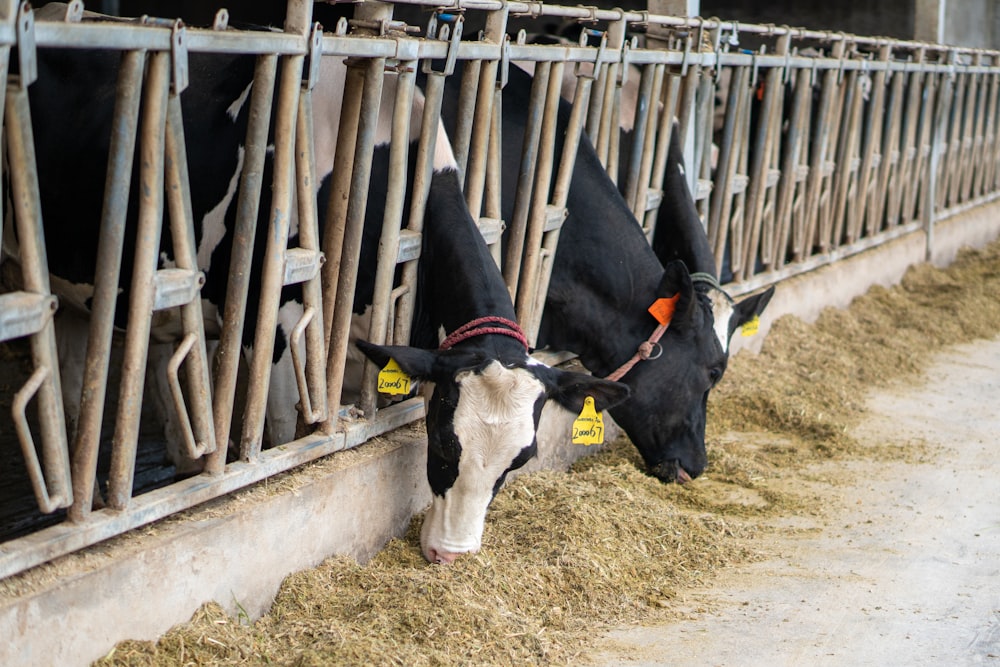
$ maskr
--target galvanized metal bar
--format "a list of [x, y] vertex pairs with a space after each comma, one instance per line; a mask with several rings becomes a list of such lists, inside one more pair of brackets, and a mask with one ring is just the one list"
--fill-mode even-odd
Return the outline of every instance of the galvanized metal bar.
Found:
[[[746, 206], [748, 231], [745, 246], [740, 249], [742, 258], [736, 280], [743, 280], [755, 268], [755, 260], [759, 251], [766, 266], [771, 263], [768, 254], [760, 245], [765, 202], [770, 184], [769, 171], [774, 161], [772, 157], [780, 154], [781, 140], [780, 136], [784, 90], [785, 68], [770, 68], [765, 75], [762, 105], [759, 110], [758, 124], [750, 167]], [[776, 46], [778, 54], [786, 54], [790, 47], [790, 37], [781, 36]], [[765, 244], [768, 250], [771, 244]]]
[[[721, 143], [719, 150], [717, 173], [721, 178], [717, 177], [712, 195], [711, 210], [708, 227], [709, 242], [714, 252], [717, 262], [721, 264], [724, 254], [730, 226], [730, 215], [732, 211], [733, 187], [739, 163], [739, 141], [737, 135], [742, 132], [747, 123], [745, 117], [748, 113], [750, 92], [749, 79], [749, 68], [740, 67], [733, 70]], [[741, 256], [735, 255], [731, 257], [734, 272], [740, 268]]]
[[[424, 88], [424, 108], [421, 120], [420, 134], [417, 147], [407, 232], [418, 238], [422, 232], [427, 200], [433, 171], [433, 157], [438, 136], [446, 73], [437, 71], [429, 71]], [[393, 344], [409, 344], [411, 325], [417, 290], [418, 261], [411, 260], [404, 263], [401, 272], [400, 287], [403, 291], [397, 299], [393, 329]]]
[[[550, 70], [541, 127], [535, 180], [526, 234], [521, 273], [515, 305], [518, 319], [529, 340], [533, 342], [537, 332], [537, 326], [532, 328], [532, 323], [537, 319], [534, 311], [542, 267], [541, 247], [546, 219], [547, 206], [549, 202], [550, 185], [554, 177], [555, 155], [555, 138], [558, 108], [561, 97], [563, 63], [553, 62]], [[585, 79], [578, 80], [578, 90], [580, 85]]]
[[[15, 422], [19, 425], [19, 437], [29, 469], [34, 470], [32, 480], [39, 506], [44, 513], [73, 504], [73, 493], [67, 437], [57, 359], [55, 335], [51, 317], [47, 317], [38, 332], [30, 337], [32, 364], [35, 370], [31, 379], [18, 393], [12, 406]], [[33, 135], [27, 91], [15, 77], [7, 85], [4, 107], [5, 135], [10, 171], [10, 199], [19, 242], [23, 285], [26, 292], [47, 297], [51, 294], [42, 220]], [[37, 393], [42, 462], [39, 466], [24, 414], [25, 404]], [[51, 312], [55, 305], [55, 300], [50, 300], [45, 308]]]
[[154, 276], [158, 261], [163, 218], [165, 133], [171, 64], [169, 51], [150, 54], [146, 77], [141, 126], [139, 186], [139, 208], [134, 267], [131, 282], [128, 323], [123, 356], [115, 430], [112, 442], [111, 463], [108, 485], [108, 506], [116, 510], [124, 510], [130, 502], [133, 488], [135, 460], [154, 298]]
[[146, 58], [145, 51], [128, 51], [122, 54], [118, 78], [109, 149], [109, 158], [96, 262], [96, 269], [78, 422], [73, 442], [72, 476], [74, 488], [74, 503], [68, 513], [70, 520], [78, 522], [86, 520], [90, 513], [94, 494], [100, 437], [103, 420], [118, 291], [138, 120], [143, 71]]
[[[617, 151], [617, 138], [620, 133], [620, 102], [621, 92], [620, 87], [621, 65], [616, 58], [608, 62], [602, 94], [604, 98], [601, 107], [601, 116], [597, 135], [592, 137], [599, 157], [604, 165], [612, 182], [617, 184], [618, 178]], [[625, 43], [626, 24], [622, 19], [610, 23], [607, 30], [607, 46], [613, 53], [620, 54]]]
[[[886, 88], [886, 71], [879, 70], [874, 72], [871, 83], [870, 96], [867, 112], [864, 137], [862, 141], [862, 161], [858, 177], [860, 197], [854, 200], [859, 205], [853, 209], [852, 226], [849, 238], [854, 239], [861, 236], [863, 223], [868, 235], [873, 235], [878, 231], [879, 221], [874, 219], [871, 201], [875, 194], [877, 178], [874, 171], [885, 156], [880, 152], [882, 142], [883, 122]], [[886, 63], [891, 55], [891, 47], [885, 46], [879, 49], [878, 60]]]
[[[650, 74], [651, 82], [646, 104], [648, 108], [643, 115], [643, 142], [634, 144], [632, 151], [638, 150], [640, 154], [636, 178], [636, 185], [633, 197], [633, 214], [640, 223], [650, 242], [652, 238], [645, 224], [646, 215], [649, 210], [657, 211], [662, 200], [662, 181], [655, 183], [650, 182], [656, 150], [660, 117], [667, 113], [673, 119], [673, 110], [663, 110], [661, 102], [666, 67], [660, 65], [646, 66], [652, 70]], [[648, 200], [651, 190], [656, 192], [657, 200], [652, 206]], [[673, 129], [671, 124], [662, 138], [668, 142]]]
[[[178, 268], [197, 274], [199, 288], [204, 282], [204, 277], [198, 270], [197, 255], [180, 97], [175, 91], [168, 96], [165, 144], [165, 182], [175, 263]], [[180, 307], [183, 332], [187, 338], [193, 337], [191, 351], [187, 356], [186, 376], [188, 387], [187, 403], [193, 442], [188, 444], [188, 456], [197, 458], [216, 449], [211, 398], [210, 370], [206, 346], [203, 311], [199, 292], [195, 297]]]
[[655, 66], [644, 66], [641, 71], [640, 82], [638, 86], [632, 129], [631, 144], [629, 152], [629, 162], [626, 168], [624, 193], [626, 202], [638, 219], [642, 219], [642, 215], [638, 211], [638, 194], [640, 187], [639, 177], [643, 158], [647, 151], [647, 135], [650, 115], [656, 115], [658, 102], [658, 98], [653, 96]]
[[836, 248], [846, 241], [850, 243], [853, 239], [845, 233], [848, 227], [848, 200], [856, 186], [856, 171], [859, 160], [857, 154], [860, 135], [861, 115], [863, 100], [860, 77], [858, 71], [852, 71], [845, 75], [843, 108], [847, 113], [842, 117], [836, 152], [833, 193], [831, 247]]
[[888, 120], [887, 131], [883, 134], [881, 151], [882, 159], [878, 166], [878, 174], [873, 194], [869, 202], [869, 220], [874, 230], [881, 230], [886, 223], [886, 212], [888, 205], [890, 178], [901, 158], [899, 147], [902, 119], [903, 86], [905, 74], [901, 72], [894, 72], [890, 84], [889, 101], [885, 116]]
[[[917, 133], [922, 105], [921, 101], [924, 91], [924, 76], [922, 71], [915, 70], [905, 73], [906, 99], [903, 114], [901, 136], [899, 150], [899, 164], [895, 178], [890, 180], [889, 206], [887, 212], [887, 221], [890, 227], [899, 224], [904, 220], [903, 214], [907, 191], [917, 174], [916, 168], [919, 149]], [[921, 62], [924, 56], [923, 51], [913, 55], [914, 62]]]
[[[841, 111], [840, 103], [842, 99], [837, 81], [837, 71], [828, 69], [823, 75], [818, 106], [814, 107], [815, 119], [813, 147], [810, 155], [809, 170], [806, 187], [806, 200], [804, 206], [806, 214], [806, 238], [814, 238], [819, 252], [825, 252], [829, 247], [829, 218], [823, 214], [824, 202], [829, 202], [831, 181], [827, 174], [827, 166], [836, 144], [836, 137]], [[844, 43], [839, 41], [833, 48], [832, 56], [840, 58], [843, 54]]]
[[541, 61], [535, 66], [529, 98], [524, 135], [522, 143], [520, 166], [512, 214], [508, 224], [505, 257], [503, 263], [503, 273], [505, 281], [513, 298], [517, 296], [522, 267], [529, 214], [534, 196], [533, 192], [536, 182], [536, 169], [543, 117], [545, 113], [551, 68], [551, 61]]
[[[303, 318], [300, 323], [305, 329], [305, 353], [304, 369], [300, 358], [292, 358], [295, 366], [300, 401], [298, 408], [304, 422], [311, 425], [328, 418], [326, 375], [325, 333], [320, 268], [323, 261], [319, 231], [316, 198], [318, 188], [313, 143], [314, 136], [312, 94], [308, 84], [300, 88], [295, 140], [295, 166], [298, 219], [299, 247], [296, 252], [300, 252], [310, 259], [309, 278], [301, 283], [303, 298]], [[298, 341], [289, 341], [294, 357], [300, 357]]]
[[502, 155], [502, 87], [498, 84], [494, 90], [493, 109], [488, 152], [486, 173], [484, 215], [479, 225], [482, 231], [485, 219], [497, 225], [496, 239], [487, 239], [491, 254], [499, 268], [503, 269], [503, 247], [502, 238], [503, 228], [505, 224], [502, 219]]
[[284, 269], [293, 203], [293, 187], [294, 143], [300, 86], [304, 57], [290, 55], [282, 64], [282, 74], [279, 82], [275, 123], [274, 174], [272, 200], [266, 245], [261, 272], [260, 302], [254, 336], [253, 351], [249, 365], [248, 390], [240, 443], [242, 460], [254, 462], [262, 447], [280, 295], [284, 282]]
[[[573, 172], [585, 121], [585, 114], [593, 80], [588, 78], [580, 78], [578, 83], [564, 139], [563, 153], [560, 157], [552, 193], [550, 208], [565, 211]], [[541, 260], [534, 297], [531, 320], [521, 322], [532, 344], [536, 340], [542, 317], [552, 270], [552, 265], [561, 232], [561, 224], [546, 231], [542, 239]], [[554, 63], [552, 75], [555, 80], [561, 79], [563, 63]]]
[[[493, 126], [493, 104], [499, 63], [495, 60], [481, 62], [467, 167], [465, 171], [465, 195], [469, 211], [473, 218], [478, 220], [481, 214], [484, 194], [490, 134]], [[507, 10], [505, 6], [501, 10], [489, 12], [486, 17], [486, 26], [482, 33], [482, 39], [492, 44], [502, 44], [506, 30]]]
[[679, 77], [665, 72], [661, 95], [655, 99], [662, 99], [662, 109], [660, 113], [656, 134], [656, 144], [651, 167], [649, 182], [661, 191], [660, 204], [645, 213], [643, 228], [650, 243], [655, 233], [659, 206], [662, 202], [662, 186], [666, 173], [666, 166], [672, 134], [674, 128], [675, 110], [678, 102], [681, 81]]
[[345, 363], [350, 337], [350, 326], [367, 201], [371, 168], [383, 82], [384, 59], [374, 58], [362, 64], [357, 73], [361, 78], [362, 89], [352, 172], [343, 231], [343, 244], [338, 268], [339, 274], [336, 284], [335, 301], [332, 309], [334, 324], [328, 347], [327, 377], [331, 417], [323, 425], [324, 432], [330, 433], [337, 428], [337, 421], [334, 417], [335, 409], [339, 404], [344, 377]]
[[986, 100], [981, 114], [984, 119], [982, 135], [982, 147], [981, 158], [973, 189], [973, 196], [982, 196], [987, 190], [989, 182], [991, 184], [993, 146], [995, 139], [997, 92], [997, 73], [985, 74], [987, 83]]
[[254, 73], [254, 81], [249, 102], [248, 121], [233, 234], [232, 250], [220, 340], [214, 358], [215, 365], [213, 403], [214, 424], [217, 440], [217, 450], [206, 457], [205, 471], [214, 475], [220, 474], [225, 467], [235, 399], [249, 286], [259, 210], [277, 65], [277, 55], [266, 54], [257, 57]]
[[946, 153], [942, 156], [941, 167], [943, 171], [938, 185], [940, 192], [938, 196], [938, 204], [946, 207], [955, 203], [956, 192], [954, 186], [960, 166], [962, 124], [964, 113], [965, 94], [968, 78], [965, 73], [957, 73], [954, 78], [952, 93], [949, 101], [950, 114], [947, 138]]
[[[383, 86], [383, 96], [394, 100], [389, 158], [388, 189], [381, 231], [368, 336], [370, 342], [381, 345], [387, 341], [389, 315], [394, 306], [389, 297], [393, 287], [406, 190], [410, 138], [411, 134], [410, 125], [415, 89], [415, 61], [400, 62], [396, 70], [398, 74], [389, 74]], [[378, 369], [372, 364], [365, 364], [359, 406], [365, 415], [370, 417], [374, 415], [378, 396], [376, 385]]]
[[[928, 167], [928, 158], [932, 150], [933, 132], [936, 105], [941, 92], [940, 87], [940, 76], [932, 73], [924, 76], [917, 135], [915, 162], [911, 178], [904, 184], [903, 205], [902, 217], [905, 222], [913, 220], [918, 214], [918, 194], [928, 187], [929, 172]], [[926, 193], [922, 194], [921, 199], [926, 199]]]
[[781, 165], [781, 173], [778, 188], [775, 222], [777, 229], [773, 235], [770, 247], [764, 246], [761, 251], [766, 266], [777, 268], [785, 263], [786, 248], [791, 247], [791, 261], [800, 261], [811, 253], [812, 239], [807, 237], [804, 216], [794, 216], [794, 201], [796, 191], [799, 187], [799, 169], [804, 154], [807, 158], [807, 144], [809, 132], [809, 116], [812, 88], [809, 71], [799, 70], [796, 82], [791, 112], [789, 117], [787, 134], [784, 139], [785, 147]]
[[935, 190], [931, 199], [924, 197], [924, 202], [933, 202], [935, 209], [929, 211], [925, 210], [925, 221], [937, 213], [936, 207], [943, 207], [947, 204], [946, 200], [948, 173], [947, 167], [948, 159], [953, 145], [950, 139], [950, 127], [956, 124], [952, 119], [960, 112], [953, 106], [953, 99], [960, 99], [954, 75], [946, 74], [942, 78], [933, 124], [932, 157], [937, 150], [936, 159], [932, 161], [934, 165], [933, 179]]
[[[967, 201], [976, 194], [974, 187], [979, 173], [981, 173], [982, 157], [984, 142], [985, 113], [987, 96], [987, 76], [983, 74], [976, 74], [975, 109], [972, 113], [973, 117], [970, 126], [969, 139], [971, 143], [971, 154], [966, 169], [966, 173], [963, 183], [963, 201]], [[974, 62], [978, 66], [982, 61], [982, 54], [976, 54]]]
[[481, 78], [482, 61], [476, 60], [465, 62], [462, 70], [460, 91], [456, 121], [456, 126], [450, 135], [460, 177], [460, 183], [467, 183], [467, 170], [474, 122], [479, 94], [479, 85]]
[[998, 88], [1000, 88], [1000, 76], [996, 73], [988, 74], [989, 82], [989, 97], [985, 111], [986, 121], [984, 140], [983, 168], [980, 172], [980, 178], [977, 184], [976, 191], [981, 195], [993, 190], [996, 162], [995, 158], [997, 142], [997, 120]]

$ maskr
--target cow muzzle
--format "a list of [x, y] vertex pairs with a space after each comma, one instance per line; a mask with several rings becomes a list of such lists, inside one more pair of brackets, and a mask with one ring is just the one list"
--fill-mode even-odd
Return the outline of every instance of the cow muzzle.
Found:
[[693, 480], [691, 475], [681, 466], [677, 460], [668, 460], [651, 467], [650, 472], [661, 481], [667, 483], [672, 483], [685, 484]]
[[452, 565], [456, 559], [462, 555], [462, 552], [451, 552], [443, 550], [439, 550], [433, 547], [429, 547], [424, 551], [424, 555], [428, 562], [432, 564], [445, 565]]

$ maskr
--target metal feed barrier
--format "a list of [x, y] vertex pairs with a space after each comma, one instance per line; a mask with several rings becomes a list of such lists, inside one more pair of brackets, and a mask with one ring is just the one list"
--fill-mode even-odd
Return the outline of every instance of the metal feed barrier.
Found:
[[[931, 237], [936, 218], [996, 198], [1000, 182], [997, 124], [1000, 53], [843, 34], [527, 2], [462, 1], [432, 13], [428, 26], [408, 26], [393, 17], [393, 4], [367, 2], [326, 30], [313, 22], [311, 1], [289, 0], [284, 32], [229, 30], [224, 10], [206, 30], [156, 18], [96, 24], [75, 1], [58, 21], [35, 21], [29, 6], [0, 2], [0, 69], [8, 77], [3, 126], [19, 257], [19, 289], [0, 295], [0, 340], [29, 337], [33, 371], [10, 405], [39, 512], [66, 511], [61, 523], [0, 544], [0, 577], [8, 576], [373, 437], [424, 416], [420, 398], [380, 405], [372, 369], [367, 366], [356, 406], [341, 401], [378, 110], [386, 70], [396, 72], [391, 166], [369, 341], [406, 344], [414, 302], [422, 220], [445, 78], [464, 60], [459, 127], [450, 128], [469, 207], [494, 251], [529, 339], [537, 335], [579, 138], [586, 131], [650, 240], [654, 237], [673, 119], [688, 150], [691, 184], [715, 254], [734, 294], [745, 293], [922, 229]], [[73, 434], [66, 430], [52, 321], [58, 305], [49, 283], [27, 90], [36, 76], [36, 51], [56, 46], [120, 51], [115, 120], [103, 212], [79, 421]], [[256, 59], [225, 309], [213, 369], [199, 297], [204, 278], [197, 266], [180, 100], [188, 81], [187, 58], [191, 52], [243, 53]], [[167, 377], [188, 457], [204, 459], [204, 473], [145, 493], [134, 493], [135, 464], [151, 323], [154, 313], [179, 308], [182, 327]], [[310, 434], [276, 448], [262, 448], [268, 384], [281, 288], [302, 283], [304, 315], [290, 333], [302, 421]], [[141, 161], [140, 236], [133, 280], [104, 508], [93, 510], [133, 162], [138, 149]], [[349, 58], [329, 200], [316, 199], [312, 98], [321, 54]], [[499, 122], [507, 73], [519, 60], [536, 63], [524, 147], [501, 147]], [[544, 16], [575, 20], [581, 24], [580, 41], [539, 46], [511, 28]], [[410, 113], [418, 67], [427, 75], [411, 200], [406, 197]], [[511, 220], [500, 220], [500, 150], [521, 150], [517, 196]], [[266, 238], [257, 321], [246, 323], [253, 246], [260, 233]], [[554, 153], [555, 116], [561, 95], [567, 95], [573, 109], [563, 155]], [[158, 267], [164, 204], [169, 212], [175, 267]], [[245, 326], [256, 327], [244, 396], [240, 389], [241, 343]], [[261, 188], [273, 188], [268, 228], [257, 229]], [[262, 180], [271, 122], [274, 126], [273, 183]], [[299, 247], [286, 247], [292, 210], [298, 211]], [[462, 26], [476, 19], [485, 26], [476, 40]], [[634, 129], [628, 136], [618, 132], [623, 112]], [[326, 206], [324, 234], [317, 227], [317, 207]], [[7, 72], [12, 49], [18, 49], [17, 73]], [[37, 394], [37, 412], [30, 420], [27, 406]], [[234, 422], [238, 451], [228, 452]]]

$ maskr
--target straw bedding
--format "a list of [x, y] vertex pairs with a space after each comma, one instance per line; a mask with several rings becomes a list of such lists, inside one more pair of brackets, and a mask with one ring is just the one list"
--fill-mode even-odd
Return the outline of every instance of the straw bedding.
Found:
[[122, 642], [100, 665], [337, 664], [459, 665], [464, 664], [563, 664], [575, 662], [604, 624], [649, 620], [691, 612], [688, 592], [709, 583], [718, 569], [767, 556], [767, 536], [779, 518], [824, 511], [810, 484], [812, 463], [862, 458], [876, 460], [921, 456], [921, 442], [856, 443], [847, 428], [863, 416], [866, 387], [915, 379], [930, 353], [947, 344], [997, 335], [1000, 318], [1000, 242], [979, 251], [966, 251], [945, 271], [924, 264], [911, 269], [899, 287], [873, 289], [844, 311], [827, 310], [814, 325], [787, 316], [775, 323], [760, 355], [738, 355], [709, 405], [709, 472], [690, 486], [663, 485], [643, 473], [637, 454], [624, 437], [565, 473], [539, 472], [517, 478], [501, 491], [490, 510], [482, 551], [449, 567], [426, 566], [419, 552], [419, 516], [404, 539], [394, 540], [366, 566], [341, 557], [286, 579], [269, 613], [257, 621], [227, 615], [217, 604], [209, 604], [156, 642]]

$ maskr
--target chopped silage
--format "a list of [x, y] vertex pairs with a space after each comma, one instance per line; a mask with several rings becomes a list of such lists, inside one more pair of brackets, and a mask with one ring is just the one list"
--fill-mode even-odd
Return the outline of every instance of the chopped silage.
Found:
[[101, 665], [327, 664], [564, 664], [574, 662], [604, 625], [663, 617], [686, 607], [685, 596], [720, 568], [758, 558], [765, 547], [758, 538], [771, 529], [771, 518], [823, 511], [809, 490], [794, 488], [812, 474], [806, 467], [817, 459], [907, 457], [920, 447], [909, 443], [856, 443], [847, 431], [863, 414], [865, 388], [915, 378], [930, 354], [944, 345], [998, 335], [1000, 320], [1000, 242], [983, 250], [965, 252], [945, 271], [926, 265], [912, 268], [897, 288], [874, 288], [843, 311], [827, 310], [814, 325], [787, 316], [775, 323], [760, 355], [737, 355], [709, 405], [710, 468], [705, 477], [688, 486], [663, 485], [643, 473], [637, 454], [625, 438], [577, 464], [569, 473], [539, 472], [517, 478], [503, 489], [490, 510], [481, 553], [463, 558], [451, 567], [426, 566], [419, 552], [418, 517], [405, 538], [393, 541], [365, 567], [343, 557], [286, 578], [270, 612], [256, 622], [230, 617], [213, 602], [156, 642], [122, 642]]

